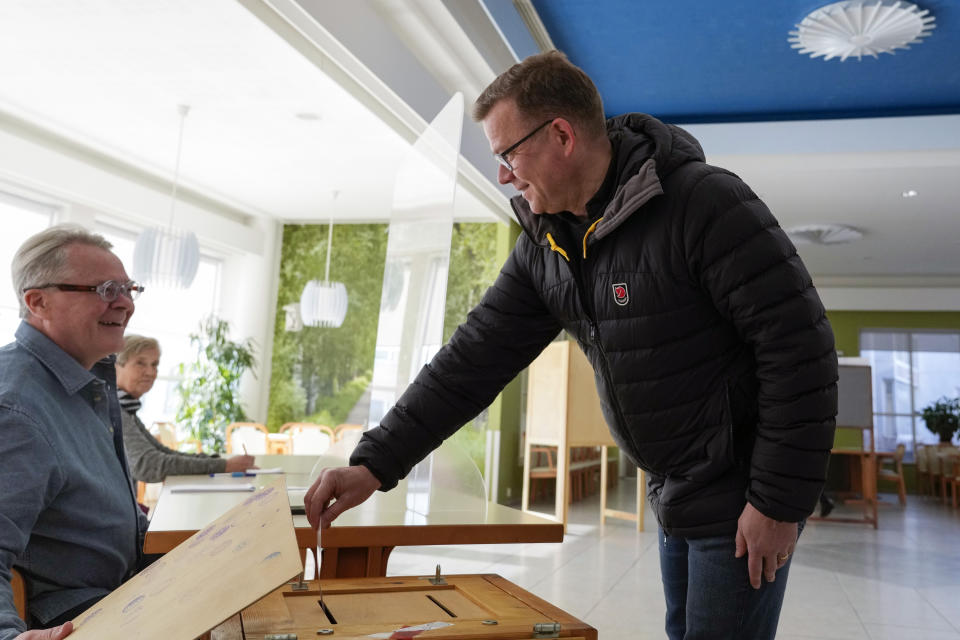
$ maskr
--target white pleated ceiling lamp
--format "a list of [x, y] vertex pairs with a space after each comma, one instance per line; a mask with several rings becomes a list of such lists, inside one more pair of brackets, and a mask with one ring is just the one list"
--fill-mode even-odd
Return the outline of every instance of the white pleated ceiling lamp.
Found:
[[849, 226], [837, 224], [812, 224], [792, 227], [785, 229], [785, 231], [794, 244], [810, 244], [833, 245], [850, 243], [863, 237], [862, 231]]
[[[314, 327], [329, 327], [334, 328], [342, 326], [348, 307], [348, 297], [345, 285], [341, 282], [330, 282], [329, 277], [332, 248], [333, 210], [332, 206], [328, 234], [328, 241], [326, 257], [325, 275], [323, 281], [311, 280], [306, 284], [300, 299], [300, 314], [304, 325]], [[334, 206], [339, 193], [335, 191], [333, 194]]]
[[797, 30], [790, 32], [789, 43], [801, 54], [809, 54], [814, 58], [821, 57], [825, 60], [839, 57], [841, 61], [854, 56], [860, 61], [864, 55], [877, 58], [880, 53], [894, 54], [896, 49], [910, 49], [909, 45], [922, 42], [922, 38], [928, 36], [935, 26], [933, 17], [928, 10], [920, 10], [917, 5], [897, 0], [847, 0], [826, 5], [808, 14], [797, 26]]
[[184, 289], [191, 285], [196, 275], [200, 257], [198, 240], [193, 232], [175, 227], [174, 220], [177, 198], [180, 164], [185, 120], [190, 107], [182, 104], [179, 108], [180, 122], [175, 169], [172, 190], [169, 221], [168, 225], [149, 228], [143, 231], [137, 239], [134, 250], [133, 263], [133, 278], [145, 284], [161, 288]]

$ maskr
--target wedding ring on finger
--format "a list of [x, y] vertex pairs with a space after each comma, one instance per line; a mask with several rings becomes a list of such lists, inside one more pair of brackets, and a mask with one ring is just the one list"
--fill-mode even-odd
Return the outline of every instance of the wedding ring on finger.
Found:
[[785, 563], [788, 558], [789, 558], [790, 554], [791, 553], [785, 553], [783, 554], [777, 554], [777, 559], [778, 563]]

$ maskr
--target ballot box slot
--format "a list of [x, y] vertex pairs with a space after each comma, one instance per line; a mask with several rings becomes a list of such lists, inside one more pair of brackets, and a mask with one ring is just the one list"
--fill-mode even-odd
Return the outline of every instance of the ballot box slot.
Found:
[[452, 612], [449, 608], [445, 606], [439, 601], [431, 595], [427, 595], [426, 597], [451, 617], [456, 619], [457, 615]]
[[336, 625], [337, 621], [329, 608], [322, 598], [317, 601], [323, 612], [330, 624]]

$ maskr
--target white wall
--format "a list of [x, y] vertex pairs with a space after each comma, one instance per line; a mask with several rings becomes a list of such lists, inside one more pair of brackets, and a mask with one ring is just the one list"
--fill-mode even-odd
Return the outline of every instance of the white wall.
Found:
[[[170, 183], [144, 170], [115, 162], [70, 141], [40, 131], [0, 114], [0, 183], [37, 194], [63, 206], [58, 222], [76, 222], [91, 229], [100, 218], [139, 228], [168, 222], [170, 211]], [[223, 257], [219, 307], [225, 320], [230, 321], [234, 338], [253, 338], [257, 347], [257, 368], [244, 381], [242, 389], [244, 405], [252, 419], [261, 421], [266, 419], [273, 323], [282, 225], [275, 220], [248, 214], [188, 192], [186, 200], [178, 200], [175, 224], [196, 232], [203, 251]]]

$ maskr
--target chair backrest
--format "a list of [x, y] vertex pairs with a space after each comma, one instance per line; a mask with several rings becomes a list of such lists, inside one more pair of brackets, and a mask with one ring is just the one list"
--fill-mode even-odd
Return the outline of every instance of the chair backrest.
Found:
[[365, 430], [364, 426], [359, 424], [341, 423], [335, 429], [335, 440], [338, 442], [343, 442], [347, 445], [354, 447], [358, 444]]
[[894, 459], [896, 463], [899, 470], [901, 468], [903, 459], [905, 454], [905, 444], [901, 443], [897, 445], [894, 454]]
[[311, 423], [285, 423], [278, 432], [290, 435], [291, 455], [318, 455], [327, 451], [335, 439], [335, 432], [330, 426]]
[[227, 428], [225, 434], [227, 453], [234, 454], [241, 454], [245, 452], [251, 455], [263, 455], [267, 453], [267, 437], [268, 431], [264, 425], [257, 423], [245, 422], [231, 423]]
[[949, 446], [942, 446], [938, 448], [939, 462], [941, 466], [940, 473], [948, 479], [956, 476], [960, 467], [960, 448]]
[[11, 567], [11, 585], [16, 612], [23, 621], [27, 623], [27, 599], [25, 582], [21, 574], [18, 569]]
[[928, 470], [927, 446], [922, 444], [917, 444], [915, 451], [915, 460], [917, 467], [917, 471], [920, 473], [926, 473]]
[[161, 444], [171, 449], [177, 450], [179, 446], [175, 425], [170, 422], [153, 422], [149, 431]]

